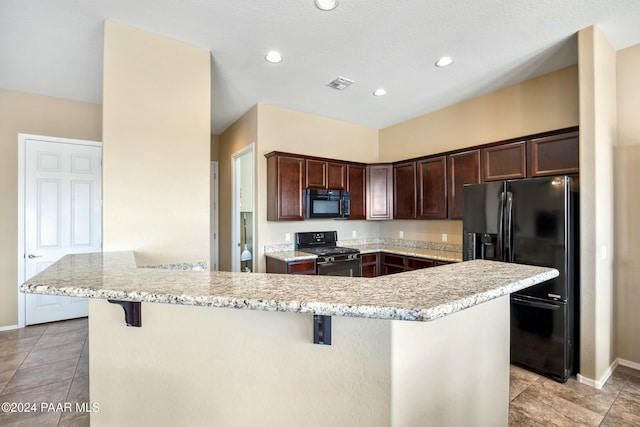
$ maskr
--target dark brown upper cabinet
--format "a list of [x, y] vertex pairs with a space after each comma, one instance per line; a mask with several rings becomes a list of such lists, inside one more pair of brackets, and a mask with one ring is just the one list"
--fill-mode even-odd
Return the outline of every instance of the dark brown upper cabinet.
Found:
[[350, 193], [350, 214], [349, 219], [366, 219], [366, 165], [351, 164], [347, 164], [347, 189]]
[[347, 178], [346, 174], [347, 168], [347, 164], [338, 162], [327, 162], [327, 189], [342, 190], [347, 190]]
[[291, 156], [274, 153], [270, 153], [267, 155], [267, 195], [267, 219], [271, 221], [292, 220], [304, 220], [304, 193], [305, 159]]
[[325, 161], [313, 159], [306, 159], [306, 188], [341, 190], [346, 190], [346, 163]]
[[482, 170], [484, 182], [505, 180], [512, 179], [520, 179], [526, 177], [526, 141], [515, 142], [486, 148], [482, 149], [482, 158], [483, 166]]
[[393, 165], [393, 219], [416, 219], [417, 215], [417, 197], [416, 186], [417, 174], [416, 161]]
[[308, 188], [322, 189], [326, 189], [327, 181], [327, 161], [322, 161], [307, 159], [306, 162], [306, 177], [305, 181], [306, 183], [305, 187]]
[[449, 219], [462, 219], [463, 215], [463, 185], [468, 184], [481, 183], [480, 162], [480, 150], [478, 149], [449, 155], [449, 177], [448, 188], [449, 192], [448, 203]]
[[578, 132], [570, 132], [547, 137], [533, 139], [529, 141], [530, 163], [530, 170], [529, 177], [535, 177], [557, 175], [574, 174], [579, 172], [579, 137]]
[[417, 193], [418, 199], [418, 218], [425, 219], [447, 219], [447, 156], [440, 156], [417, 161], [418, 185], [418, 189]]
[[393, 202], [393, 166], [390, 164], [375, 164], [367, 166], [366, 176], [367, 182], [366, 186], [367, 198], [366, 219], [371, 220], [388, 220], [393, 219], [392, 200]]

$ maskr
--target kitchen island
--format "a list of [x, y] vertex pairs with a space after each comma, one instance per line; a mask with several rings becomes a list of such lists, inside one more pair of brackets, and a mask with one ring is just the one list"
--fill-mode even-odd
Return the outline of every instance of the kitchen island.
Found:
[[[507, 425], [509, 373], [509, 294], [557, 276], [557, 270], [479, 260], [369, 279], [336, 277], [165, 270], [136, 267], [133, 252], [69, 255], [22, 285], [22, 292], [89, 298], [90, 397], [101, 409], [90, 416], [92, 425], [342, 426]], [[314, 315], [331, 316], [331, 345], [313, 344]], [[141, 303], [141, 327], [126, 327], [122, 308], [106, 300]]]

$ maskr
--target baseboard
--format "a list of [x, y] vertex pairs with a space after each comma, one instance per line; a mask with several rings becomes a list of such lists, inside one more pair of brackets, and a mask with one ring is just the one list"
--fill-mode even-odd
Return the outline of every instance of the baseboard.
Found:
[[4, 331], [15, 330], [13, 329], [17, 329], [20, 327], [17, 325], [10, 325], [8, 326], [0, 326], [0, 332]]
[[605, 372], [599, 379], [595, 380], [584, 376], [580, 374], [575, 375], [578, 382], [583, 384], [588, 385], [596, 389], [601, 389], [607, 381], [619, 363], [619, 359], [615, 359], [613, 363], [609, 366]]
[[636, 370], [640, 370], [640, 363], [629, 361], [624, 359], [616, 358], [614, 361], [600, 378], [601, 379], [596, 380], [585, 377], [578, 373], [576, 376], [577, 381], [583, 384], [588, 385], [592, 387], [597, 389], [601, 389], [609, 378], [613, 372], [619, 365], [631, 368]]
[[640, 370], [640, 363], [638, 363], [630, 361], [623, 359], [617, 358], [616, 361], [617, 361], [619, 365], [631, 368], [636, 370]]

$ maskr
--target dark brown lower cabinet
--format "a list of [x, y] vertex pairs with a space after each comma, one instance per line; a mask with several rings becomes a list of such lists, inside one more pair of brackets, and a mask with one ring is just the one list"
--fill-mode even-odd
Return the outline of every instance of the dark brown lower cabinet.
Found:
[[411, 257], [406, 257], [405, 261], [407, 270], [413, 270], [434, 267], [435, 265], [435, 261], [430, 259], [419, 258]]
[[368, 253], [366, 254], [362, 254], [361, 257], [362, 277], [375, 277], [379, 276], [380, 269], [379, 266], [380, 261], [380, 257], [379, 253]]
[[279, 259], [266, 256], [266, 272], [268, 273], [289, 274], [316, 275], [316, 265], [315, 260], [285, 261]]
[[390, 254], [386, 253], [382, 253], [381, 257], [382, 257], [381, 263], [382, 265], [382, 274], [384, 275], [397, 273], [405, 271], [405, 257], [401, 255]]
[[443, 261], [439, 261], [431, 259], [418, 257], [398, 255], [396, 254], [382, 253], [380, 261], [382, 275], [392, 274], [401, 272], [427, 268], [448, 264], [451, 262]]

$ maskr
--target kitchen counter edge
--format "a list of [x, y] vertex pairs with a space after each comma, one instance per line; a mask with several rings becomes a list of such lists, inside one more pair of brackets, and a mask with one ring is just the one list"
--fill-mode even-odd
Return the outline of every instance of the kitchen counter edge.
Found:
[[133, 252], [115, 252], [90, 254], [68, 255], [20, 286], [21, 292], [39, 294], [129, 301], [314, 314], [392, 320], [431, 321], [553, 278], [559, 275], [556, 269], [479, 260], [373, 278], [351, 278], [327, 276], [302, 276], [258, 273], [204, 272], [136, 268]]

